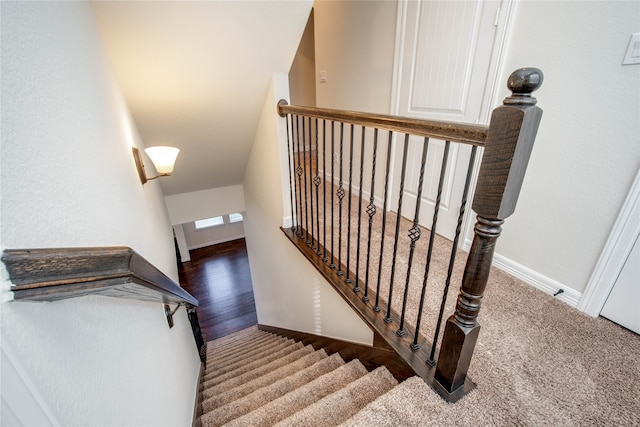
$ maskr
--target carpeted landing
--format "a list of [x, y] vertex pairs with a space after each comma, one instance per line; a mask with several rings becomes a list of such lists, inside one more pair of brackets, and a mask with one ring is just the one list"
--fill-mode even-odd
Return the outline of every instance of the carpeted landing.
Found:
[[311, 345], [304, 346], [300, 343], [252, 327], [231, 335], [207, 343], [207, 368], [201, 382], [202, 414], [199, 420], [203, 427], [224, 426], [294, 426], [298, 427], [339, 425], [354, 416], [368, 404], [399, 384], [384, 366], [369, 372], [357, 358], [347, 363], [336, 353], [330, 356], [323, 350], [314, 350]]

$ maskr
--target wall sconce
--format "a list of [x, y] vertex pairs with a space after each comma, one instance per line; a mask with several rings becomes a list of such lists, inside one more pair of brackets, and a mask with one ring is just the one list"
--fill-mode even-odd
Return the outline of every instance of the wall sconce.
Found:
[[169, 176], [173, 171], [175, 162], [180, 150], [178, 148], [166, 146], [157, 146], [146, 148], [145, 151], [152, 161], [156, 170], [158, 175], [150, 178], [146, 176], [145, 169], [141, 154], [136, 147], [132, 147], [133, 156], [141, 182], [144, 185], [147, 181], [155, 179], [161, 176]]

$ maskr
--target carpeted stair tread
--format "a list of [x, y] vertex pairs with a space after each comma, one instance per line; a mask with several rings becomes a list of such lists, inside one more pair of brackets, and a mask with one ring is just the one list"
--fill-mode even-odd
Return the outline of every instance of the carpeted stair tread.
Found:
[[204, 383], [207, 388], [225, 381], [228, 379], [244, 374], [265, 364], [292, 353], [299, 349], [303, 348], [303, 343], [293, 341], [290, 343], [286, 343], [283, 347], [279, 347], [275, 349], [271, 349], [267, 352], [263, 352], [256, 355], [254, 359], [235, 367], [235, 369], [223, 373], [204, 375]]
[[347, 385], [341, 389], [306, 407], [278, 423], [278, 427], [320, 427], [330, 425], [334, 426], [350, 418], [368, 404], [397, 385], [397, 381], [385, 367], [380, 367]]
[[263, 354], [274, 353], [278, 352], [283, 349], [296, 344], [294, 340], [285, 339], [267, 343], [266, 346], [254, 348], [245, 353], [240, 352], [231, 357], [225, 358], [224, 360], [220, 361], [213, 360], [207, 364], [207, 370], [205, 371], [204, 378], [209, 379], [222, 374], [232, 371], [248, 362], [252, 361], [259, 357]]
[[230, 345], [223, 348], [219, 348], [215, 350], [211, 350], [206, 352], [207, 357], [211, 358], [215, 358], [222, 359], [231, 355], [239, 351], [246, 350], [247, 346], [252, 344], [257, 345], [262, 345], [262, 343], [265, 343], [275, 339], [282, 338], [272, 334], [258, 334], [260, 335], [255, 335], [253, 339], [249, 340], [240, 340], [234, 343], [234, 345]]
[[256, 343], [265, 340], [276, 338], [283, 338], [277, 335], [262, 331], [257, 331], [256, 333], [248, 336], [239, 338], [232, 342], [224, 345], [218, 346], [211, 348], [207, 348], [206, 354], [213, 357], [217, 357], [226, 353], [230, 353], [244, 347], [248, 344], [252, 343]]
[[257, 366], [253, 369], [241, 375], [228, 375], [227, 379], [220, 382], [208, 381], [203, 383], [203, 389], [202, 393], [203, 399], [207, 399], [218, 394], [260, 377], [272, 371], [295, 361], [315, 351], [311, 345], [308, 345], [269, 363], [265, 363], [259, 360]]
[[239, 341], [250, 341], [252, 336], [260, 335], [264, 333], [264, 331], [257, 330], [257, 326], [253, 326], [234, 333], [211, 341], [207, 342], [206, 347], [207, 352], [214, 351], [233, 345]]
[[202, 406], [204, 412], [208, 412], [228, 403], [241, 398], [259, 389], [273, 384], [279, 380], [303, 370], [328, 357], [324, 349], [312, 352], [289, 364], [280, 367], [262, 376], [221, 393], [203, 401]]
[[265, 333], [254, 336], [254, 339], [248, 341], [242, 340], [235, 343], [235, 345], [222, 349], [218, 349], [215, 351], [209, 351], [205, 354], [210, 360], [215, 359], [221, 360], [234, 354], [243, 351], [245, 351], [252, 346], [260, 346], [274, 340], [277, 341], [283, 338], [272, 334]]
[[329, 357], [325, 358], [309, 367], [303, 370], [276, 381], [269, 385], [211, 411], [204, 409], [207, 414], [203, 421], [203, 426], [219, 426], [234, 419], [249, 413], [258, 408], [307, 384], [323, 375], [333, 371], [341, 366], [345, 365], [344, 361], [337, 353]]
[[[432, 396], [433, 391], [426, 385], [422, 379], [416, 376], [408, 379], [383, 395], [374, 400], [353, 416], [339, 425], [342, 427], [355, 427], [372, 425], [379, 426], [394, 427], [398, 425], [398, 420], [403, 420], [402, 424], [408, 426], [422, 426], [428, 424], [422, 411], [408, 411], [406, 406], [413, 407], [418, 407], [412, 405], [412, 400], [416, 399], [421, 400], [426, 396], [425, 401], [435, 401], [442, 407], [438, 408], [435, 404], [432, 410], [440, 412], [449, 406], [437, 396], [432, 400]], [[426, 395], [423, 396], [415, 390], [426, 390]]]
[[[347, 384], [367, 374], [367, 370], [359, 360], [355, 359], [326, 374], [321, 376], [297, 389], [278, 398], [246, 414], [229, 422], [227, 426], [246, 426], [250, 425], [261, 426], [271, 425], [292, 415], [296, 412], [345, 386]], [[201, 417], [203, 427], [209, 427], [208, 413]]]

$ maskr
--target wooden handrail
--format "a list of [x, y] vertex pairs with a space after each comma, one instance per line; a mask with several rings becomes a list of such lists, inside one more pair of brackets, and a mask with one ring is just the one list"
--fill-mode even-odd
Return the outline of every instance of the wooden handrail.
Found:
[[90, 247], [88, 248], [16, 249], [5, 250], [2, 256], [11, 280], [15, 300], [52, 301], [95, 294], [116, 297], [158, 302], [166, 304], [175, 303], [193, 307], [198, 307], [198, 300], [187, 292], [129, 247]]
[[[3, 252], [1, 259], [5, 265], [11, 281], [15, 301], [53, 301], [91, 295], [98, 295], [163, 303], [169, 327], [173, 327], [173, 315], [180, 305], [184, 305], [190, 322], [200, 359], [204, 364], [206, 347], [201, 332], [196, 310], [198, 300], [129, 247], [80, 247], [76, 248], [30, 249], [10, 249]], [[172, 311], [167, 304], [179, 304]]]
[[480, 146], [484, 146], [487, 136], [488, 126], [440, 121], [436, 121], [379, 114], [297, 106], [287, 105], [286, 101], [282, 100], [278, 104], [278, 114], [283, 117], [287, 114], [299, 115], [369, 127], [394, 131], [423, 137], [427, 137]]

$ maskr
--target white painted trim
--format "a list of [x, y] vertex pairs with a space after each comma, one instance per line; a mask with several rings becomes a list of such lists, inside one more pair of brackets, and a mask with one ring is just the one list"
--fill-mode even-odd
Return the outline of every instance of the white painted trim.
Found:
[[495, 253], [493, 260], [493, 266], [530, 285], [548, 294], [553, 295], [561, 289], [564, 291], [560, 294], [556, 298], [575, 308], [583, 295], [581, 293], [563, 284], [541, 274], [502, 255]]
[[2, 377], [3, 387], [0, 392], [3, 405], [10, 409], [12, 414], [17, 419], [24, 425], [57, 426], [61, 425], [58, 421], [24, 368], [20, 363], [14, 352], [8, 347], [5, 339], [0, 350], [2, 369]]
[[[583, 294], [573, 289], [530, 268], [516, 262], [498, 253], [495, 252], [492, 265], [497, 268], [526, 283], [548, 294], [553, 295], [561, 289], [564, 293], [558, 294], [557, 298], [575, 308], [582, 299]], [[465, 239], [461, 249], [469, 253], [473, 241], [469, 239]]]
[[[572, 288], [512, 260], [495, 252], [492, 265], [493, 266], [530, 285], [548, 294], [553, 295], [561, 289], [564, 291], [556, 297], [563, 301], [573, 307], [577, 307], [582, 297], [582, 293], [576, 291]], [[462, 245], [462, 251], [469, 252], [473, 240], [465, 239]]]
[[245, 238], [245, 234], [244, 233], [242, 234], [233, 236], [201, 244], [189, 247], [189, 250], [193, 250], [198, 249], [205, 247], [214, 245], [231, 241], [243, 238]]
[[633, 247], [634, 243], [640, 234], [640, 171], [639, 169], [628, 195], [622, 207], [611, 232], [586, 287], [584, 294], [577, 307], [580, 310], [591, 316], [595, 317], [599, 315]]

